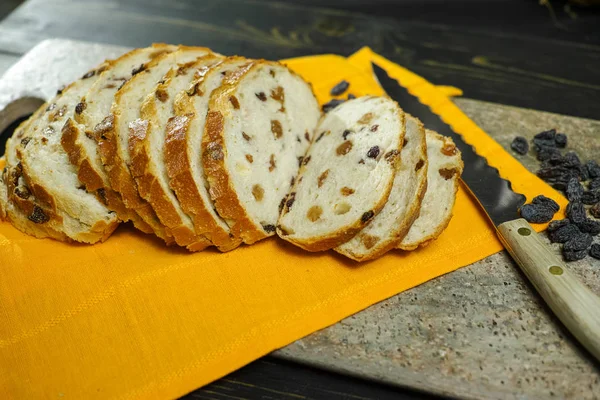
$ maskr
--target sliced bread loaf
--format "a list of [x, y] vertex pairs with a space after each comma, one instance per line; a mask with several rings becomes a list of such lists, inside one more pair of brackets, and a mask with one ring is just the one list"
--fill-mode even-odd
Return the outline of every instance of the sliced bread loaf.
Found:
[[186, 242], [189, 250], [201, 250], [210, 244], [210, 240], [204, 236], [202, 232], [196, 233], [192, 219], [184, 212], [174, 192], [170, 189], [164, 156], [166, 127], [170, 118], [174, 113], [173, 107], [175, 97], [181, 92], [186, 92], [189, 88], [197, 73], [207, 69], [221, 61], [222, 57], [210, 54], [192, 62], [176, 66], [167, 72], [158, 85], [148, 94], [141, 107], [140, 118], [149, 122], [147, 130], [139, 135], [130, 135], [129, 140], [131, 159], [130, 170], [136, 181], [139, 195], [151, 204], [162, 223], [173, 232], [179, 243]]
[[118, 225], [118, 218], [95, 195], [87, 192], [78, 179], [76, 170], [70, 162], [61, 144], [62, 126], [76, 111], [79, 98], [92, 86], [95, 74], [105, 69], [106, 64], [99, 67], [61, 91], [50, 103], [43, 113], [32, 119], [25, 134], [26, 140], [21, 139], [16, 149], [24, 177], [33, 195], [48, 209], [64, 217], [66, 215], [76, 220], [85, 227], [83, 235], [74, 239], [89, 243], [105, 240]]
[[193, 218], [197, 233], [205, 234], [220, 251], [228, 251], [237, 247], [241, 242], [241, 237], [236, 237], [231, 234], [229, 226], [217, 213], [210, 195], [201, 160], [201, 147], [209, 101], [213, 91], [220, 86], [224, 76], [247, 64], [251, 61], [242, 57], [228, 57], [224, 61], [209, 68], [198, 71], [196, 78], [187, 91], [179, 93], [175, 101], [175, 117], [171, 119], [167, 125], [165, 148], [165, 163], [168, 173], [171, 187], [175, 192], [185, 212]]
[[400, 155], [400, 164], [388, 199], [385, 205], [378, 215], [352, 239], [333, 250], [357, 261], [365, 261], [379, 257], [397, 246], [407, 234], [411, 226], [419, 214], [422, 199], [427, 189], [427, 150], [425, 130], [422, 123], [417, 119], [405, 113], [406, 119], [406, 132], [402, 149]]
[[429, 164], [427, 176], [428, 186], [422, 202], [420, 214], [411, 227], [408, 233], [398, 246], [399, 249], [412, 250], [425, 245], [438, 237], [450, 222], [462, 171], [463, 165], [460, 152], [450, 138], [440, 135], [433, 131], [426, 130], [427, 154]]
[[112, 189], [106, 172], [100, 158], [97, 143], [105, 132], [111, 127], [113, 117], [110, 113], [110, 109], [117, 91], [133, 76], [143, 71], [146, 64], [163, 54], [176, 50], [177, 46], [155, 44], [149, 48], [136, 49], [108, 63], [108, 68], [97, 77], [95, 83], [85, 95], [80, 100], [80, 112], [75, 114], [74, 121], [68, 121], [63, 130], [62, 144], [69, 156], [71, 163], [77, 167], [79, 179], [89, 192], [96, 192], [105, 197], [109, 208], [117, 213], [120, 219], [124, 221], [131, 220], [138, 229], [147, 233], [153, 232], [168, 243], [173, 242], [172, 237], [167, 234], [150, 207], [138, 210], [139, 214], [125, 206], [120, 195]]
[[211, 196], [219, 215], [227, 221], [234, 237], [241, 237], [244, 242], [250, 244], [274, 234], [278, 215], [278, 210], [290, 188], [299, 168], [298, 158], [303, 156], [312, 140], [312, 134], [320, 116], [320, 111], [310, 85], [301, 78], [279, 63], [255, 60], [225, 76], [220, 87], [211, 93], [202, 144], [202, 161]]
[[320, 251], [330, 249], [345, 243], [371, 222], [384, 206], [392, 188], [405, 132], [404, 113], [394, 101], [385, 97], [366, 96], [345, 102], [324, 116], [315, 131], [315, 140], [304, 159], [295, 184], [285, 203], [278, 224], [278, 233], [281, 238], [309, 251]]
[[[131, 157], [129, 149], [129, 136], [144, 136], [148, 127], [148, 121], [140, 119], [140, 109], [141, 103], [168, 71], [179, 64], [185, 64], [211, 52], [205, 48], [193, 48], [181, 47], [179, 50], [159, 56], [145, 66], [143, 72], [135, 75], [117, 92], [111, 110], [112, 120], [105, 132], [100, 137], [98, 143], [101, 158], [108, 175], [112, 188], [120, 193], [127, 207], [136, 211], [148, 223], [154, 228], [151, 216], [156, 215], [150, 204], [139, 195], [134, 179], [130, 172]], [[167, 229], [168, 233], [174, 236], [176, 243], [182, 246], [193, 245], [189, 242], [190, 236], [185, 232], [177, 231], [173, 232]]]

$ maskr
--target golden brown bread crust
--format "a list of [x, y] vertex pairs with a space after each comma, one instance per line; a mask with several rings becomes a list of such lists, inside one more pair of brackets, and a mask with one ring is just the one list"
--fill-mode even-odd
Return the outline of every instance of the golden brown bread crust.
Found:
[[220, 216], [227, 221], [231, 229], [231, 234], [235, 237], [241, 237], [244, 243], [251, 244], [269, 236], [263, 229], [257, 229], [244, 210], [230, 181], [229, 173], [225, 165], [225, 154], [227, 150], [224, 146], [224, 122], [225, 116], [228, 112], [230, 94], [235, 90], [241, 78], [249, 72], [256, 65], [265, 61], [251, 62], [224, 77], [221, 87], [211, 94], [202, 143], [202, 160], [205, 173], [210, 188], [209, 193]]
[[[439, 237], [443, 231], [447, 228], [453, 216], [452, 211], [448, 216], [436, 229], [433, 233], [421, 239], [421, 240], [418, 244], [410, 246], [404, 245], [400, 242], [396, 248], [402, 250], [409, 251], [417, 249], [419, 247], [424, 247]], [[456, 198], [456, 196], [460, 183], [460, 175], [464, 168], [464, 164], [461, 157], [459, 157], [460, 165], [458, 175], [454, 180], [453, 178], [454, 193], [451, 204], [449, 205], [451, 210], [453, 210]], [[454, 143], [451, 138], [435, 133], [435, 135], [446, 143], [451, 143], [454, 147]]]
[[[155, 176], [150, 173], [149, 168], [149, 161], [146, 145], [145, 147], [146, 134], [146, 130], [133, 130], [129, 137], [129, 147], [132, 158], [130, 169], [131, 174], [137, 183], [138, 192], [141, 197], [149, 202], [155, 212], [160, 220], [172, 233], [178, 245], [183, 246], [192, 251], [200, 251], [208, 247], [212, 244], [209, 240], [184, 226], [181, 218], [174, 206], [158, 182]], [[146, 102], [142, 105], [141, 112], [142, 119], [151, 121], [156, 111], [153, 103]]]
[[[361, 230], [371, 222], [375, 216], [379, 213], [386, 203], [388, 199], [393, 186], [394, 179], [391, 179], [379, 201], [372, 210], [372, 214], [368, 219], [362, 218], [351, 226], [340, 229], [327, 236], [324, 236], [315, 240], [301, 240], [294, 238], [286, 238], [285, 240], [289, 241], [298, 246], [310, 252], [316, 252], [329, 250], [339, 246], [348, 241], [358, 234]], [[399, 145], [397, 149], [397, 154], [400, 154], [404, 140], [405, 131], [403, 129], [399, 134], [400, 136]], [[404, 112], [398, 106], [398, 116], [401, 121], [405, 120]], [[278, 233], [282, 236], [287, 236], [285, 230], [278, 224]], [[289, 207], [286, 203], [282, 209], [281, 214], [286, 213]], [[297, 185], [300, 183], [297, 179], [290, 193], [294, 193]], [[396, 171], [400, 160], [397, 156], [394, 161]], [[306, 166], [302, 165], [297, 175], [300, 176]], [[325, 118], [325, 114], [321, 118]], [[403, 122], [402, 126], [406, 125]]]
[[[173, 237], [160, 222], [151, 206], [140, 197], [132, 177], [129, 173], [121, 168], [122, 162], [117, 152], [116, 135], [114, 127], [116, 123], [112, 122], [107, 130], [98, 142], [99, 153], [106, 170], [109, 180], [113, 189], [120, 194], [126, 207], [135, 212], [151, 227], [155, 235], [162, 239], [168, 244], [173, 244]], [[115, 113], [106, 118], [114, 120], [117, 118]], [[135, 130], [144, 129], [143, 125]]]
[[170, 185], [175, 192], [185, 212], [192, 216], [197, 232], [204, 234], [220, 251], [226, 252], [238, 247], [241, 241], [230, 236], [228, 232], [219, 227], [205, 207], [204, 202], [195, 188], [195, 182], [192, 175], [190, 161], [187, 154], [186, 133], [190, 121], [189, 116], [176, 116], [170, 120], [167, 126], [167, 132], [165, 152], [166, 156], [165, 162], [170, 178]]
[[[213, 218], [207, 207], [212, 207], [212, 205], [207, 205], [197, 191], [192, 169], [192, 165], [188, 155], [188, 132], [192, 119], [196, 117], [190, 100], [175, 101], [175, 117], [168, 122], [166, 130], [165, 151], [165, 164], [169, 177], [171, 187], [175, 192], [184, 211], [192, 217], [196, 231], [205, 235], [221, 252], [229, 251], [238, 247], [241, 242], [241, 238], [232, 235], [221, 227]], [[191, 84], [195, 87], [201, 85], [207, 74], [204, 74]], [[230, 57], [226, 60], [241, 60], [243, 57]]]
[[111, 210], [117, 213], [118, 218], [122, 221], [126, 221], [131, 220], [136, 228], [145, 233], [153, 233], [152, 228], [136, 213], [126, 208], [119, 194], [106, 185], [101, 177], [93, 167], [88, 159], [83, 157], [77, 139], [79, 134], [83, 134], [73, 120], [69, 119], [65, 124], [62, 130], [61, 144], [68, 156], [70, 161], [78, 170], [78, 178], [85, 187], [88, 192], [95, 193], [100, 200]]

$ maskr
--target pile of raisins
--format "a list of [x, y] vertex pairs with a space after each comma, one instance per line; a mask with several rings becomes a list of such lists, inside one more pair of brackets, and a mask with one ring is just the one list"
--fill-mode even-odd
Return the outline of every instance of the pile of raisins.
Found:
[[[326, 113], [343, 103], [347, 100], [350, 100], [356, 98], [356, 96], [352, 94], [348, 94], [347, 99], [339, 98], [335, 98], [326, 103], [322, 106], [322, 110]], [[337, 84], [331, 89], [330, 94], [332, 96], [340, 96], [344, 94], [348, 89], [350, 84], [347, 80], [343, 80]]]
[[[583, 163], [574, 152], [567, 152], [563, 154], [561, 150], [567, 146], [567, 136], [561, 133], [557, 133], [555, 128], [535, 135], [532, 141], [537, 160], [541, 163], [536, 175], [556, 189], [564, 193], [569, 201], [566, 211], [566, 219], [551, 222], [548, 227], [548, 236], [553, 243], [563, 243], [562, 253], [565, 261], [581, 260], [588, 255], [600, 259], [600, 244], [593, 244], [593, 236], [600, 235], [600, 221], [588, 217], [588, 213], [595, 218], [600, 218], [600, 167], [594, 159]], [[550, 221], [559, 208], [554, 201], [543, 196], [537, 196], [532, 202], [521, 207], [520, 212], [522, 217], [531, 223], [544, 223]], [[523, 155], [529, 153], [529, 142], [524, 137], [516, 137], [511, 144], [511, 148], [517, 153]]]

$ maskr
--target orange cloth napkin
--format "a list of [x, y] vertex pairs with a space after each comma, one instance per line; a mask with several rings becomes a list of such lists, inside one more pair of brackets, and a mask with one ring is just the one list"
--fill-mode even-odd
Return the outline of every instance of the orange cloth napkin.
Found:
[[[208, 383], [272, 351], [398, 293], [495, 253], [502, 248], [484, 214], [464, 190], [459, 190], [453, 221], [440, 238], [425, 248], [412, 252], [395, 251], [378, 260], [363, 264], [353, 263], [332, 252], [310, 254], [274, 238], [224, 254], [211, 250], [195, 254], [166, 247], [158, 241], [122, 226], [106, 243], [94, 246], [70, 245], [49, 240], [37, 240], [22, 234], [7, 223], [0, 224], [0, 398], [144, 399], [177, 397]], [[286, 64], [312, 82], [320, 102], [329, 101], [329, 89], [343, 78], [351, 82], [350, 92], [356, 95], [383, 94], [370, 71], [370, 59], [374, 60], [428, 104], [459, 132], [528, 198], [543, 193], [565, 206], [564, 198], [525, 169], [456, 107], [447, 97], [461, 92], [451, 88], [440, 89], [420, 77], [364, 48], [349, 58], [327, 55], [285, 60]]]

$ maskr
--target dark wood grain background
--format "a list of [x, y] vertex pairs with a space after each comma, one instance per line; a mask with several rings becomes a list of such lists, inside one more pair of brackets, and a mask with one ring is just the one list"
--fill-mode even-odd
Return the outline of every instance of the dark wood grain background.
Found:
[[[152, 42], [165, 42], [207, 46], [223, 53], [275, 59], [318, 53], [335, 53], [347, 55], [365, 45], [436, 83], [461, 87], [465, 97], [576, 116], [600, 119], [600, 13], [597, 8], [576, 7], [564, 1], [504, 0], [397, 0], [296, 0], [287, 2], [259, 0], [60, 0], [0, 0], [0, 17], [9, 16], [0, 23], [0, 71], [4, 70], [38, 42], [47, 38], [60, 37], [128, 46], [145, 46]], [[428, 395], [322, 371], [267, 357], [189, 395], [185, 398], [220, 399], [260, 398], [265, 399], [379, 399], [434, 398]]]

